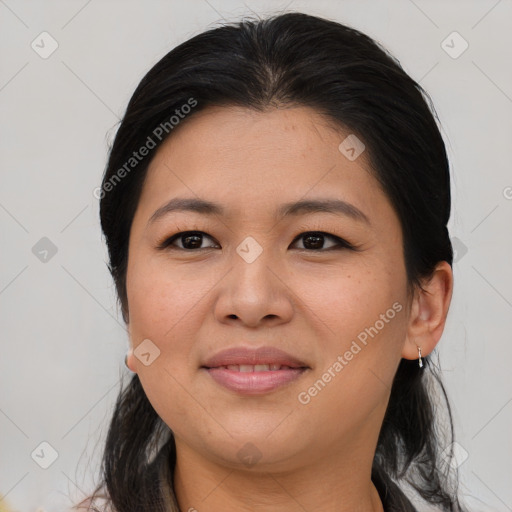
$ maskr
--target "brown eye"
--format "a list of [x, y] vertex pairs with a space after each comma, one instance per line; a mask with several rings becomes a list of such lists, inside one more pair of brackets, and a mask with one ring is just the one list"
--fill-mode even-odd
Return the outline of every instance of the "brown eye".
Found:
[[[357, 250], [354, 246], [342, 238], [323, 232], [305, 232], [298, 236], [293, 243], [296, 244], [299, 240], [303, 240], [302, 247], [296, 247], [300, 250], [319, 252], [344, 249]], [[213, 248], [219, 248], [219, 245], [215, 242], [211, 245], [203, 247], [202, 246], [206, 239], [214, 240], [212, 237], [201, 231], [184, 231], [175, 234], [157, 245], [157, 249], [177, 249], [186, 251], [190, 251]], [[331, 241], [329, 246], [325, 246], [328, 240]]]
[[[178, 233], [167, 239], [162, 243], [157, 246], [161, 249], [168, 248], [175, 248], [183, 250], [195, 250], [209, 248], [211, 248], [215, 246], [202, 247], [205, 237], [213, 240], [211, 237], [200, 231], [186, 231]], [[176, 246], [175, 242], [181, 242], [181, 247], [180, 245]]]
[[[334, 235], [322, 232], [306, 232], [298, 236], [294, 242], [303, 239], [303, 247], [298, 248], [304, 250], [323, 251], [340, 249], [342, 248], [353, 249], [352, 245], [344, 240]], [[327, 247], [324, 246], [326, 238], [335, 241], [331, 246]]]

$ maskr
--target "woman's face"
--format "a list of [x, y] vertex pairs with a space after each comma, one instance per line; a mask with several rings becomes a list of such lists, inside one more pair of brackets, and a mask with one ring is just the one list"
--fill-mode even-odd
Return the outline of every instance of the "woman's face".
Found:
[[[329, 125], [325, 118], [308, 108], [276, 109], [263, 113], [232, 107], [214, 107], [192, 115], [160, 148], [151, 163], [131, 229], [127, 278], [129, 333], [134, 353], [128, 363], [138, 374], [150, 402], [175, 435], [177, 446], [224, 466], [287, 470], [344, 453], [357, 459], [363, 451], [374, 453], [392, 382], [403, 351], [407, 330], [407, 292], [400, 223], [388, 200], [368, 170], [365, 152], [343, 133]], [[270, 370], [258, 366], [254, 375], [235, 369], [204, 369], [207, 360], [222, 350], [242, 347], [250, 350], [265, 347], [280, 348], [307, 369]], [[293, 202], [344, 201], [352, 207], [333, 210], [303, 206], [281, 216], [282, 206]], [[214, 203], [218, 211], [167, 208], [152, 216], [174, 198]], [[173, 236], [188, 230], [202, 233], [178, 237], [164, 245]], [[356, 246], [358, 251], [342, 246], [336, 237]]]

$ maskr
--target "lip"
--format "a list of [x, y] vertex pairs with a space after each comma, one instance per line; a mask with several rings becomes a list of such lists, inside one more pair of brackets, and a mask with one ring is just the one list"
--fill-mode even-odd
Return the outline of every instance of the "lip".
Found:
[[[309, 366], [299, 359], [275, 347], [264, 346], [257, 348], [237, 347], [224, 350], [207, 359], [201, 368], [211, 376], [215, 382], [232, 391], [242, 394], [254, 395], [268, 393], [295, 380], [308, 370]], [[229, 365], [257, 365], [259, 364], [278, 364], [289, 367], [277, 370], [243, 372], [226, 368]]]
[[248, 372], [242, 372], [225, 368], [203, 368], [213, 379], [217, 383], [230, 390], [240, 394], [253, 395], [268, 393], [297, 379], [308, 370], [305, 368], [294, 368], [275, 370]]
[[[250, 348], [240, 346], [222, 350], [206, 360], [202, 365], [203, 368], [211, 369], [222, 366], [237, 365], [278, 364], [296, 369], [301, 368], [310, 368], [305, 362], [275, 347], [269, 346], [264, 346], [257, 348]], [[263, 372], [253, 372], [257, 374]]]

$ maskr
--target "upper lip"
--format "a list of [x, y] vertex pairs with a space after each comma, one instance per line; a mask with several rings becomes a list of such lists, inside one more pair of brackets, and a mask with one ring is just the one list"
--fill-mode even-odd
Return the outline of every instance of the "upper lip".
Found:
[[235, 347], [223, 350], [215, 354], [202, 363], [202, 367], [211, 368], [230, 365], [247, 365], [270, 364], [280, 364], [286, 366], [298, 368], [303, 367], [308, 368], [307, 364], [299, 359], [277, 348], [269, 346], [264, 346], [257, 348], [250, 348], [249, 347]]

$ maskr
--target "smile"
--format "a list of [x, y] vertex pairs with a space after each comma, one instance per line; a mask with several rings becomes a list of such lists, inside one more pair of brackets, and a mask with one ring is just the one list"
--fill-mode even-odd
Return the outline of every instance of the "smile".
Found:
[[209, 375], [215, 383], [223, 387], [240, 394], [255, 395], [269, 393], [298, 379], [306, 372], [307, 368], [293, 368], [278, 364], [261, 364], [259, 365], [232, 365], [209, 368], [203, 368]]
[[234, 365], [220, 366], [215, 368], [233, 370], [231, 371], [248, 372], [272, 371], [287, 370], [292, 369], [292, 367], [284, 365], [278, 364], [260, 364], [254, 365], [242, 364], [240, 365]]

